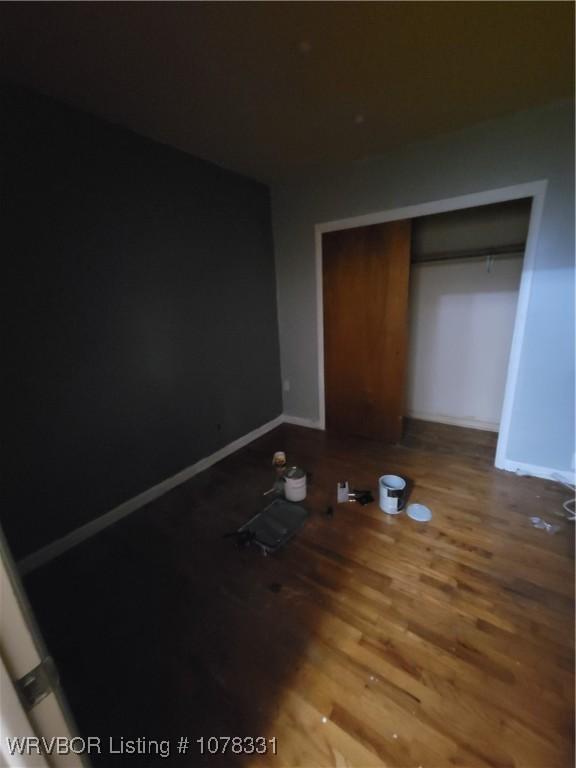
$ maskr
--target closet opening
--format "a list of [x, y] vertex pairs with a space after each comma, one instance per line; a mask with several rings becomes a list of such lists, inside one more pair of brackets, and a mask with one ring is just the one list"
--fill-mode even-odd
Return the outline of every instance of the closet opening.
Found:
[[531, 198], [516, 200], [415, 218], [412, 222], [410, 280], [408, 311], [408, 342], [405, 413], [402, 443], [409, 446], [468, 455], [494, 463], [504, 396], [531, 210]]
[[507, 457], [507, 444], [533, 267], [535, 246], [547, 182], [532, 183], [350, 218], [316, 225], [316, 254], [318, 333], [319, 428], [406, 445], [474, 456], [505, 470], [516, 467]]

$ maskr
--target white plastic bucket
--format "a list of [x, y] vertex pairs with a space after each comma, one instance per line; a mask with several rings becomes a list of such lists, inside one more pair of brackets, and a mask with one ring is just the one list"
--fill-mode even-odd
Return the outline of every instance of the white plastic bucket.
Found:
[[406, 488], [406, 482], [402, 477], [394, 475], [384, 475], [379, 478], [379, 506], [386, 514], [398, 514], [403, 507]]
[[306, 487], [306, 473], [301, 469], [297, 467], [289, 467], [284, 474], [284, 488], [285, 496], [288, 501], [296, 502], [303, 501], [306, 497], [307, 490]]

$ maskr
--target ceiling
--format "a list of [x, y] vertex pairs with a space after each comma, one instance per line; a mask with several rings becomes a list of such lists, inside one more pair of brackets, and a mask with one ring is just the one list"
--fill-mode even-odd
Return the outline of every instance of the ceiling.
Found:
[[318, 166], [357, 160], [495, 116], [574, 96], [574, 3], [543, 2], [225, 3], [133, 3], [0, 3], [0, 74], [131, 128], [140, 133], [261, 180], [272, 181]]

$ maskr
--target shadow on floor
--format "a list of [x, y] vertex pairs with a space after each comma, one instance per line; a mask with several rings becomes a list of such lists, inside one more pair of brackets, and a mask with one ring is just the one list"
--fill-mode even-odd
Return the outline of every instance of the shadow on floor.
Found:
[[[233, 539], [223, 537], [268, 503], [261, 495], [272, 484], [271, 451], [280, 446], [296, 459], [281, 430], [271, 436], [267, 436], [30, 575], [25, 584], [49, 648], [59, 668], [63, 685], [83, 736], [100, 736], [105, 747], [113, 736], [116, 748], [120, 739], [171, 739], [171, 758], [104, 754], [92, 758], [95, 764], [123, 764], [130, 759], [134, 765], [205, 765], [194, 739], [212, 736], [273, 736], [267, 727], [277, 714], [283, 690], [289, 685], [314, 629], [317, 612], [308, 596], [302, 600], [301, 577], [319, 570], [315, 551], [291, 546], [273, 556], [265, 558], [257, 549], [238, 550]], [[307, 505], [312, 514], [308, 527], [334, 525], [324, 512], [331, 499], [321, 488], [310, 493]], [[191, 745], [185, 760], [174, 753], [177, 738], [188, 735]], [[210, 765], [243, 762], [229, 754], [209, 758]]]

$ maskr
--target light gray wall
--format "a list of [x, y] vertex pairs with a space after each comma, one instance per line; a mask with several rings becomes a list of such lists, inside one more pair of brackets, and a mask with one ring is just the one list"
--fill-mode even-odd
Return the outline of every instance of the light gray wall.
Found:
[[549, 181], [538, 242], [533, 279], [513, 409], [507, 459], [562, 470], [570, 470], [574, 448], [574, 216], [573, 149], [574, 121], [573, 104], [564, 103], [512, 115], [426, 142], [405, 146], [387, 155], [287, 182], [273, 189], [273, 204], [282, 370], [284, 380], [290, 381], [290, 390], [284, 393], [284, 409], [287, 414], [315, 420], [319, 416], [314, 224], [544, 179]]

